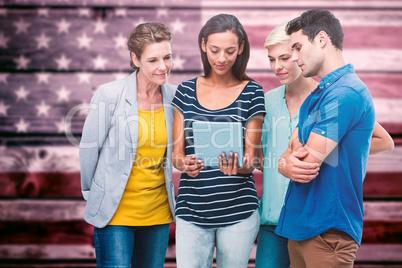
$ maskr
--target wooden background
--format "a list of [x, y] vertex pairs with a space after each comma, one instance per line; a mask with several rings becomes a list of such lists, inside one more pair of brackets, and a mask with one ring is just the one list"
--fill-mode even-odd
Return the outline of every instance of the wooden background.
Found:
[[[396, 145], [395, 151], [370, 156], [367, 176], [364, 183], [365, 220], [362, 246], [357, 253], [356, 267], [402, 267], [402, 89], [402, 1], [340, 0], [279, 1], [269, 0], [198, 0], [194, 1], [176, 0], [169, 1], [147, 0], [4, 0], [0, 2], [0, 267], [95, 267], [95, 261], [92, 233], [94, 229], [82, 219], [85, 204], [81, 196], [80, 187], [78, 150], [77, 146], [91, 96], [99, 85], [130, 74], [129, 54], [125, 45], [125, 37], [139, 22], [154, 21], [165, 23], [173, 31], [173, 70], [169, 82], [176, 84], [201, 74], [201, 66], [197, 42], [198, 31], [207, 19], [218, 13], [228, 13], [236, 15], [245, 27], [251, 43], [251, 57], [248, 67], [248, 74], [264, 87], [265, 92], [280, 85], [271, 71], [263, 44], [266, 36], [274, 26], [297, 16], [307, 9], [316, 8], [330, 9], [340, 20], [345, 31], [344, 54], [347, 61], [355, 65], [356, 72], [369, 87], [375, 102], [377, 120], [391, 133]], [[174, 224], [172, 224], [166, 267], [175, 267], [174, 240]], [[256, 171], [255, 178], [259, 197], [262, 193], [262, 175]], [[179, 174], [175, 171], [174, 178], [177, 192]], [[253, 267], [255, 251], [251, 254], [250, 267]]]

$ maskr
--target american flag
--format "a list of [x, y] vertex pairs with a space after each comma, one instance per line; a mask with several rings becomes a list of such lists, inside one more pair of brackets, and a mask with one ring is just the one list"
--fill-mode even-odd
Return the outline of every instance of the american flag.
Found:
[[[84, 204], [81, 197], [79, 175], [78, 144], [91, 97], [99, 85], [127, 76], [131, 73], [126, 37], [135, 26], [143, 22], [162, 22], [170, 28], [173, 34], [173, 70], [168, 82], [175, 84], [202, 74], [197, 38], [200, 29], [209, 18], [219, 13], [228, 13], [237, 16], [247, 31], [251, 45], [251, 56], [247, 73], [264, 87], [265, 92], [280, 85], [270, 70], [266, 51], [263, 45], [266, 35], [278, 24], [298, 16], [307, 9], [316, 8], [330, 9], [340, 20], [345, 30], [344, 54], [346, 61], [354, 64], [358, 74], [368, 86], [375, 100], [377, 120], [397, 137], [402, 133], [402, 91], [399, 87], [402, 83], [402, 1], [346, 0], [331, 1], [315, 0], [308, 1], [240, 0], [174, 0], [168, 1], [160, 0], [0, 0], [0, 227], [0, 259], [27, 258], [31, 256], [41, 259], [93, 259], [92, 230], [82, 219]], [[397, 148], [392, 154], [385, 154], [370, 158], [369, 173], [402, 174], [402, 148]], [[259, 194], [261, 195], [261, 182], [257, 181]], [[401, 215], [396, 216], [402, 222]]]
[[[130, 71], [129, 60], [129, 53], [127, 49], [127, 36], [135, 26], [142, 22], [157, 21], [164, 23], [170, 28], [174, 36], [173, 52], [174, 71], [198, 71], [200, 67], [199, 58], [197, 54], [197, 32], [190, 29], [199, 29], [200, 21], [200, 9], [193, 9], [186, 12], [161, 7], [155, 8], [102, 7], [95, 8], [68, 6], [70, 7], [2, 8], [0, 12], [0, 23], [1, 71], [0, 82], [3, 88], [0, 97], [1, 132], [32, 133], [64, 133], [70, 126], [73, 133], [80, 133], [86, 110], [76, 105], [87, 104], [93, 92], [99, 85], [128, 75]], [[73, 115], [71, 124], [65, 120], [66, 116], [75, 106], [77, 111]]]

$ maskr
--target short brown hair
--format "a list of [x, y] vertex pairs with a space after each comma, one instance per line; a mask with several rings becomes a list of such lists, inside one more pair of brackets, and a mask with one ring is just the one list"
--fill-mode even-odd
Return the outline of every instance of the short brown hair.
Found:
[[132, 31], [127, 38], [127, 42], [128, 48], [130, 52], [130, 65], [134, 70], [138, 70], [138, 67], [134, 65], [131, 57], [131, 53], [134, 53], [138, 59], [141, 59], [141, 56], [146, 46], [152, 43], [158, 43], [163, 41], [167, 41], [172, 42], [172, 34], [168, 27], [161, 23], [143, 23], [136, 26]]
[[303, 12], [302, 15], [290, 21], [287, 25], [286, 31], [288, 35], [289, 35], [302, 29], [302, 33], [307, 36], [310, 42], [313, 42], [314, 38], [317, 36], [320, 31], [325, 31], [330, 38], [332, 45], [339, 50], [343, 50], [343, 45], [344, 33], [340, 22], [331, 12], [327, 10], [322, 10], [314, 9]]

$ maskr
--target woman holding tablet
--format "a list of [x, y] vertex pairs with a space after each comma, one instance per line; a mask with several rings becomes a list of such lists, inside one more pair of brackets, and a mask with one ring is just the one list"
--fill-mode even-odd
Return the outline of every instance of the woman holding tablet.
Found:
[[[198, 41], [205, 75], [180, 83], [173, 102], [175, 109], [173, 132], [174, 141], [172, 158], [174, 167], [182, 172], [177, 200], [176, 215], [176, 255], [178, 267], [212, 267], [215, 246], [217, 267], [246, 267], [259, 227], [258, 200], [252, 175], [256, 146], [260, 144], [262, 123], [265, 112], [262, 87], [250, 79], [245, 73], [250, 51], [247, 34], [237, 18], [232, 15], [220, 14], [209, 19], [200, 31]], [[240, 122], [243, 128], [244, 150], [243, 167], [238, 167], [237, 154], [233, 154], [216, 156], [219, 162], [219, 167], [206, 166], [200, 159], [195, 159], [194, 152], [193, 123], [198, 121], [209, 122]]]

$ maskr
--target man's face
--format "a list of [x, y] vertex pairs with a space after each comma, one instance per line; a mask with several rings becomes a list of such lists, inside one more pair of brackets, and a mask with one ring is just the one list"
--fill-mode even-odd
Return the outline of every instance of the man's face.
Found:
[[299, 67], [301, 68], [302, 72], [305, 77], [312, 77], [317, 75], [321, 68], [323, 64], [323, 60], [321, 48], [317, 43], [318, 39], [317, 36], [311, 43], [308, 39], [307, 35], [304, 35], [300, 29], [299, 31], [292, 33], [291, 36], [290, 44], [293, 52], [292, 56], [292, 60], [296, 62]]

